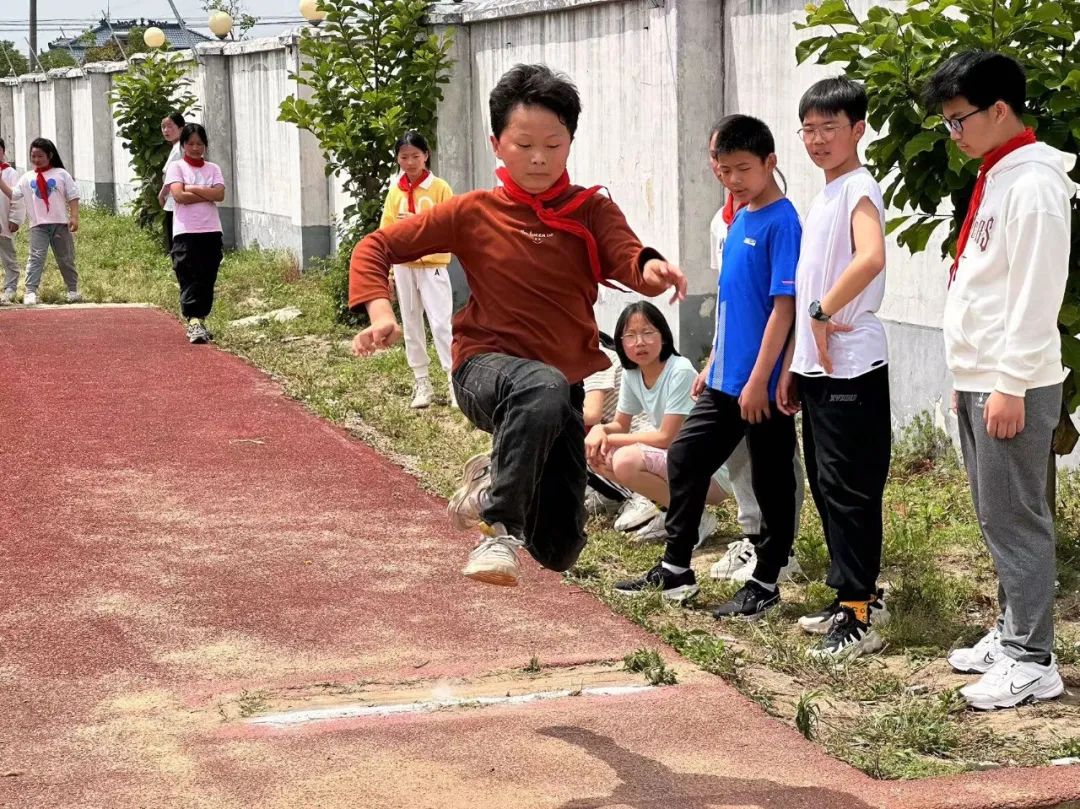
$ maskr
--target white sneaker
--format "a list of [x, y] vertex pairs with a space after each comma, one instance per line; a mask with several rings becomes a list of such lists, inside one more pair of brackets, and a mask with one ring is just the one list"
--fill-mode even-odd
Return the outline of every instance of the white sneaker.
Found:
[[15, 294], [14, 290], [5, 289], [0, 295], [0, 303], [7, 304], [12, 303], [14, 300]]
[[609, 514], [618, 509], [621, 504], [620, 502], [606, 497], [596, 490], [590, 487], [587, 490], [584, 502], [586, 513], [591, 517]]
[[426, 377], [422, 377], [416, 380], [413, 398], [410, 405], [411, 409], [420, 409], [429, 407], [432, 403], [434, 395], [434, 391], [430, 380]]
[[490, 485], [490, 453], [481, 453], [470, 458], [464, 465], [462, 483], [449, 502], [447, 511], [452, 525], [457, 531], [471, 530], [481, 522], [481, 497]]
[[[789, 557], [787, 562], [781, 569], [778, 575], [777, 584], [791, 580], [796, 575], [802, 575], [802, 570], [793, 552]], [[751, 579], [757, 564], [756, 551], [750, 562], [737, 570], [730, 577], [731, 580], [739, 583], [745, 583]]]
[[1004, 655], [977, 681], [962, 688], [960, 692], [970, 706], [978, 710], [989, 710], [1012, 707], [1029, 700], [1046, 700], [1056, 698], [1065, 691], [1054, 657], [1046, 666], [1031, 662], [1021, 662]]
[[67, 303], [76, 303], [82, 301], [82, 296], [80, 292], [76, 290], [72, 291], [67, 291]]
[[754, 545], [749, 538], [746, 537], [729, 545], [727, 551], [723, 557], [712, 565], [710, 572], [710, 577], [717, 580], [731, 580], [734, 573], [750, 563], [751, 569], [756, 562], [756, 554]]
[[489, 537], [484, 537], [470, 554], [469, 559], [463, 571], [464, 575], [475, 580], [490, 584], [502, 586], [517, 586], [520, 574], [520, 568], [516, 550], [523, 546], [523, 541], [507, 534]]
[[699, 538], [694, 547], [695, 552], [713, 535], [718, 526], [717, 519], [706, 509], [699, 524]]
[[957, 672], [985, 674], [1006, 655], [1000, 641], [1000, 633], [998, 629], [994, 628], [981, 638], [973, 647], [954, 649], [948, 656], [948, 662]]
[[652, 501], [639, 494], [635, 493], [627, 500], [614, 523], [614, 530], [628, 532], [641, 527], [654, 518], [661, 511]]
[[38, 304], [37, 292], [24, 292], [23, 303], [26, 306], [34, 306]]
[[661, 511], [657, 514], [643, 526], [632, 532], [634, 538], [640, 540], [645, 541], [661, 539], [666, 539], [667, 535], [666, 526], [666, 513]]

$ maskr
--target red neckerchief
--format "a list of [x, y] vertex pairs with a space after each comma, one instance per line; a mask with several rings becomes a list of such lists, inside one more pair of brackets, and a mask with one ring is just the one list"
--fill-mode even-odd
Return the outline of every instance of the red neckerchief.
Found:
[[734, 197], [729, 191], [722, 211], [722, 219], [725, 225], [731, 226], [737, 212], [743, 208], [746, 204], [740, 204], [736, 206]]
[[581, 191], [559, 209], [544, 208], [544, 202], [549, 202], [563, 194], [569, 188], [570, 182], [568, 172], [564, 171], [560, 178], [548, 189], [540, 194], [530, 194], [515, 183], [505, 167], [499, 167], [495, 173], [503, 184], [503, 188], [512, 200], [529, 206], [543, 223], [555, 229], [570, 233], [582, 239], [586, 244], [591, 269], [595, 282], [614, 288], [603, 279], [597, 242], [593, 234], [580, 222], [570, 219], [569, 215], [577, 210], [590, 198], [600, 190], [603, 186], [595, 186]]
[[195, 168], [199, 168], [203, 167], [205, 163], [205, 159], [200, 158], [198, 159], [189, 157], [185, 154], [182, 159], [188, 164]]
[[962, 255], [966, 246], [973, 222], [981, 203], [988, 171], [1008, 154], [1024, 146], [1038, 142], [1034, 132], [1031, 128], [1026, 128], [1023, 132], [985, 155], [978, 171], [978, 176], [958, 238], [956, 252], [956, 257], [950, 269], [949, 286], [954, 281]]
[[430, 171], [425, 169], [416, 183], [412, 183], [409, 179], [407, 174], [403, 172], [400, 177], [398, 183], [398, 188], [407, 193], [408, 201], [408, 211], [416, 214], [414, 191], [426, 181], [430, 175]]
[[3, 171], [11, 167], [8, 163], [4, 162], [0, 162], [0, 171]]
[[48, 184], [45, 179], [44, 174], [51, 169], [51, 165], [44, 168], [34, 168], [37, 176], [36, 181], [39, 195], [44, 202], [47, 213], [50, 209], [49, 194]]

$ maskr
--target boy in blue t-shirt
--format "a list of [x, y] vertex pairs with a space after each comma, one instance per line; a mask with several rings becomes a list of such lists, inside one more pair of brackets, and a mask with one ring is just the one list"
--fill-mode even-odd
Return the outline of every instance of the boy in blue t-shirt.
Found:
[[776, 408], [776, 392], [782, 360], [795, 317], [795, 275], [802, 233], [797, 214], [775, 180], [776, 156], [773, 136], [763, 121], [735, 114], [717, 124], [713, 152], [723, 184], [742, 208], [730, 226], [723, 250], [723, 272], [720, 277], [716, 334], [710, 361], [693, 386], [697, 402], [668, 451], [671, 502], [666, 520], [667, 542], [664, 558], [643, 576], [615, 585], [617, 593], [636, 595], [659, 587], [666, 598], [682, 601], [696, 595], [698, 587], [690, 562], [711, 478], [745, 437], [751, 458], [753, 486], [765, 523], [753, 575], [731, 600], [717, 607], [715, 617], [756, 616], [780, 602], [777, 580], [795, 542], [796, 480], [792, 460], [796, 443], [794, 420]]

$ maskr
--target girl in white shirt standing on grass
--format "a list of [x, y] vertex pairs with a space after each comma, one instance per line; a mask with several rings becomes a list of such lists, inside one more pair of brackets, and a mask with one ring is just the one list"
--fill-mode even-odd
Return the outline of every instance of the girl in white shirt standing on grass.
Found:
[[26, 273], [26, 287], [23, 302], [27, 306], [39, 303], [37, 293], [50, 245], [67, 288], [67, 302], [76, 302], [82, 298], [78, 290], [78, 274], [75, 264], [75, 245], [73, 235], [79, 228], [79, 193], [73, 178], [65, 169], [54, 144], [49, 139], [39, 138], [31, 142], [29, 157], [34, 170], [23, 175], [13, 187], [0, 178], [0, 191], [13, 202], [26, 201], [26, 208], [31, 225], [30, 232], [29, 256]]
[[[183, 114], [174, 112], [162, 119], [161, 126], [161, 132], [164, 140], [172, 146], [166, 161], [163, 173], [163, 178], [170, 164], [182, 160], [183, 154], [179, 141], [181, 133], [186, 124]], [[173, 236], [173, 222], [176, 202], [169, 191], [169, 187], [163, 182], [158, 196], [159, 202], [164, 211], [164, 241], [166, 252], [171, 251]]]
[[[11, 303], [14, 299], [17, 287], [19, 275], [18, 263], [14, 243], [14, 236], [24, 218], [24, 208], [21, 202], [14, 202], [0, 194], [0, 263], [3, 267], [5, 276], [3, 292], [0, 296], [0, 303]], [[10, 187], [17, 184], [18, 176], [16, 169], [6, 162], [6, 146], [4, 140], [0, 138], [0, 179]]]

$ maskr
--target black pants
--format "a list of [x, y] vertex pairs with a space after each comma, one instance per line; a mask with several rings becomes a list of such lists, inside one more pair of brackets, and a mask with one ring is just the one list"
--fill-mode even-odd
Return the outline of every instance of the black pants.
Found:
[[543, 363], [490, 352], [469, 358], [453, 372], [453, 382], [461, 411], [477, 428], [493, 434], [491, 475], [492, 481], [481, 517], [487, 524], [500, 523], [512, 534], [524, 540], [526, 548], [543, 567], [561, 572], [571, 567], [586, 544], [584, 498], [586, 480], [585, 435], [583, 414], [584, 390], [580, 383], [571, 385], [560, 371]]
[[712, 476], [729, 457], [745, 435], [751, 460], [752, 483], [763, 517], [762, 540], [756, 547], [757, 561], [754, 577], [765, 582], [774, 583], [788, 559], [794, 542], [796, 514], [796, 479], [792, 459], [796, 444], [794, 419], [779, 412], [773, 403], [771, 417], [756, 425], [742, 420], [738, 399], [706, 387], [668, 450], [668, 472], [671, 502], [666, 518], [667, 540], [664, 561], [674, 566], [689, 567], [693, 549], [699, 538], [698, 533]]
[[223, 254], [222, 249], [222, 233], [209, 233], [187, 233], [174, 236], [171, 253], [174, 270], [180, 286], [180, 307], [183, 318], [206, 318], [212, 309], [215, 284]]
[[173, 222], [174, 214], [170, 211], [164, 211], [163, 231], [164, 235], [164, 244], [166, 253], [170, 253], [172, 248], [173, 238]]
[[813, 497], [820, 515], [832, 565], [825, 583], [836, 590], [840, 600], [865, 600], [873, 597], [880, 568], [883, 539], [882, 500], [891, 457], [891, 419], [888, 370], [886, 365], [853, 379], [836, 379], [824, 376], [800, 377], [798, 381], [803, 407], [803, 430], [806, 471]]

